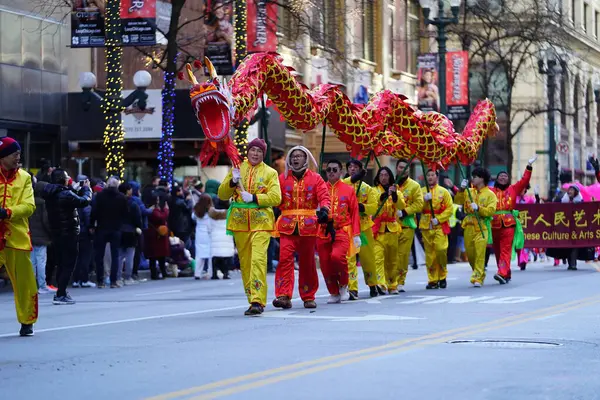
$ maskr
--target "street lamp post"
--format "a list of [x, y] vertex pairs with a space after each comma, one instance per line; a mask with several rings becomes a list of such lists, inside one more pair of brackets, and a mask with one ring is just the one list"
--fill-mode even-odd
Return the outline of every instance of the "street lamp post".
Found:
[[446, 45], [447, 38], [446, 33], [446, 25], [458, 24], [458, 15], [460, 10], [461, 0], [449, 0], [452, 17], [444, 17], [444, 0], [438, 0], [437, 11], [434, 9], [434, 15], [431, 13], [435, 0], [419, 0], [421, 7], [422, 7], [426, 25], [433, 25], [437, 27], [438, 32], [437, 36], [439, 60], [439, 83], [440, 111], [443, 115], [447, 114], [446, 94], [446, 54], [447, 50]]
[[104, 145], [107, 150], [106, 159], [106, 167], [108, 175], [116, 175], [122, 177], [124, 165], [123, 166], [124, 135], [114, 133], [117, 131], [122, 133], [122, 126], [121, 115], [122, 109], [128, 107], [137, 102], [137, 106], [142, 110], [146, 108], [148, 96], [145, 89], [151, 84], [152, 79], [151, 74], [144, 70], [140, 70], [135, 73], [132, 81], [137, 88], [123, 100], [119, 92], [118, 96], [107, 92], [104, 97], [95, 91], [97, 81], [96, 76], [90, 72], [85, 72], [80, 75], [79, 83], [83, 93], [83, 107], [84, 111], [90, 111], [92, 96], [105, 104], [109, 103], [112, 104], [107, 115], [107, 125], [105, 128], [104, 141]]
[[556, 151], [557, 151], [556, 134], [555, 107], [556, 77], [562, 74], [562, 61], [557, 59], [551, 50], [541, 55], [538, 65], [539, 72], [544, 75], [547, 75], [548, 103], [549, 146], [548, 152], [549, 158], [549, 172], [550, 178], [549, 195], [549, 199], [553, 199], [559, 184], [559, 177], [558, 170], [559, 168]]

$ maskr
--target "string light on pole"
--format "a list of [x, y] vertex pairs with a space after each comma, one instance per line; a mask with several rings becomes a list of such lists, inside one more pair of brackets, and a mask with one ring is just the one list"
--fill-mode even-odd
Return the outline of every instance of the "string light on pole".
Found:
[[[174, 152], [172, 143], [172, 139], [174, 131], [175, 109], [175, 102], [176, 94], [175, 90], [176, 84], [176, 72], [165, 71], [164, 76], [164, 84], [162, 92], [162, 105], [163, 109], [162, 132], [158, 155], [159, 168], [158, 173], [159, 177], [170, 183], [173, 181], [174, 157]], [[177, 60], [177, 56], [174, 58]]]

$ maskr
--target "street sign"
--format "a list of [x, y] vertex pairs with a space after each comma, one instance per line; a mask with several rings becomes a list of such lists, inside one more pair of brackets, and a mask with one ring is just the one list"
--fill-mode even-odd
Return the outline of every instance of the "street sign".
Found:
[[563, 141], [562, 141], [557, 144], [557, 150], [560, 154], [561, 153], [565, 154], [569, 152], [569, 146], [567, 142]]

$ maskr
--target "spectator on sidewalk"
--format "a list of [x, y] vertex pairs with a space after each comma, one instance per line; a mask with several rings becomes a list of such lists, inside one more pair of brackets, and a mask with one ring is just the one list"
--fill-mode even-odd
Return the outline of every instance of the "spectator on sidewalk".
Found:
[[137, 245], [138, 239], [142, 232], [142, 219], [140, 209], [133, 199], [133, 188], [127, 183], [123, 183], [119, 185], [119, 192], [123, 194], [127, 199], [127, 204], [128, 208], [126, 218], [123, 222], [121, 230], [121, 242], [117, 277], [117, 281], [121, 282], [122, 263], [125, 262], [125, 271], [123, 283], [128, 286], [137, 283], [133, 278], [133, 273], [135, 250]]
[[214, 280], [217, 272], [213, 269], [212, 263], [211, 246], [211, 222], [209, 216], [209, 211], [213, 205], [211, 195], [203, 194], [194, 208], [193, 218], [196, 223], [195, 236], [195, 270], [194, 275], [196, 280], [203, 278], [207, 279], [211, 270]]
[[218, 199], [208, 213], [210, 220], [210, 245], [212, 258], [213, 278], [217, 278], [217, 271], [220, 270], [223, 274], [223, 279], [229, 279], [229, 272], [232, 268], [235, 251], [233, 237], [227, 234], [226, 229], [226, 217], [229, 206], [229, 201], [225, 201]]
[[[76, 304], [66, 290], [76, 265], [79, 250], [78, 243], [78, 238], [80, 231], [80, 225], [78, 209], [89, 205], [92, 199], [90, 184], [88, 179], [81, 183], [82, 187], [78, 187], [79, 183], [74, 187], [70, 185], [71, 179], [65, 170], [55, 169], [52, 173], [52, 184], [47, 185], [44, 190], [44, 195], [54, 244], [57, 252], [58, 260], [57, 279], [58, 289], [53, 301], [54, 305], [67, 305]], [[74, 191], [79, 190], [79, 195]]]
[[44, 294], [54, 292], [47, 287], [46, 276], [47, 249], [51, 242], [51, 233], [45, 201], [42, 196], [45, 186], [49, 183], [42, 181], [35, 183], [36, 178], [32, 176], [32, 180], [34, 183], [34, 197], [36, 208], [33, 214], [29, 219], [31, 239], [33, 248], [31, 258], [38, 287], [38, 294]]
[[[170, 254], [169, 231], [167, 223], [169, 212], [168, 204], [158, 196], [155, 199], [155, 205], [151, 207], [152, 213], [148, 218], [148, 227], [144, 232], [144, 253], [149, 260], [152, 280], [164, 279], [167, 275], [166, 266], [166, 258]], [[157, 262], [159, 265], [159, 271], [156, 266]]]
[[[90, 288], [95, 288], [96, 284], [88, 279], [92, 270], [94, 253], [93, 244], [93, 238], [90, 232], [90, 221], [92, 208], [91, 203], [84, 207], [78, 209], [80, 223], [79, 246], [79, 255], [77, 259], [76, 269], [73, 278], [73, 287]], [[81, 175], [83, 176], [78, 176], [78, 182], [85, 181], [88, 177]]]
[[193, 205], [191, 197], [189, 194], [186, 196], [181, 186], [174, 186], [171, 192], [169, 203], [169, 215], [168, 226], [175, 236], [182, 240], [186, 249], [190, 250], [192, 246], [191, 239], [193, 227], [192, 216]]
[[[139, 208], [141, 213], [142, 227], [142, 231], [146, 230], [148, 226], [148, 217], [152, 214], [152, 210], [145, 205], [140, 196], [140, 185], [135, 181], [130, 181], [129, 183], [133, 190], [132, 200], [137, 204]], [[138, 272], [140, 265], [143, 252], [143, 235], [139, 235], [135, 252], [134, 258], [134, 262], [132, 274], [132, 279], [138, 281]]]
[[95, 232], [94, 241], [97, 281], [98, 288], [105, 288], [104, 275], [104, 265], [103, 261], [107, 243], [110, 244], [111, 261], [110, 276], [110, 288], [117, 288], [121, 287], [117, 281], [117, 271], [119, 264], [119, 251], [121, 244], [121, 230], [123, 221], [127, 218], [127, 212], [128, 208], [125, 196], [118, 192], [118, 187], [121, 181], [116, 177], [112, 177], [108, 179], [106, 188], [97, 194], [93, 201], [90, 221], [91, 229]]
[[154, 197], [154, 192], [157, 188], [160, 182], [160, 178], [154, 175], [150, 184], [145, 186], [142, 190], [141, 194], [141, 198], [143, 202], [147, 207], [151, 207], [154, 203], [155, 195]]

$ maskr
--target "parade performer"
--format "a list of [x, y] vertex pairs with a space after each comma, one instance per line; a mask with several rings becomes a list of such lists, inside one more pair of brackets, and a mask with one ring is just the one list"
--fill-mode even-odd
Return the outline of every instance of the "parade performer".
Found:
[[29, 223], [28, 218], [35, 212], [35, 205], [31, 175], [25, 171], [19, 168], [20, 163], [21, 149], [17, 141], [8, 137], [2, 137], [0, 143], [0, 265], [5, 267], [13, 287], [17, 319], [21, 323], [20, 336], [34, 336], [33, 325], [38, 319], [38, 290], [30, 256], [32, 248], [29, 232]]
[[315, 260], [315, 252], [319, 223], [327, 223], [330, 204], [330, 195], [326, 184], [320, 175], [308, 169], [310, 161], [316, 166], [318, 165], [309, 150], [302, 146], [295, 146], [288, 152], [285, 163], [285, 171], [279, 177], [282, 201], [279, 207], [281, 214], [276, 223], [277, 231], [280, 237], [280, 255], [275, 277], [275, 298], [272, 303], [275, 307], [287, 309], [292, 307], [291, 299], [294, 287], [294, 253], [298, 253], [299, 269], [299, 292], [305, 308], [316, 308], [315, 294], [318, 289], [318, 277]]
[[267, 285], [266, 281], [267, 259], [267, 252], [272, 232], [274, 228], [274, 216], [272, 207], [277, 206], [281, 203], [281, 193], [277, 172], [263, 162], [267, 147], [265, 141], [257, 138], [249, 142], [247, 159], [241, 163], [240, 168], [232, 168], [219, 187], [218, 195], [221, 200], [225, 201], [233, 197], [233, 201], [228, 212], [227, 223], [227, 232], [232, 232], [237, 249], [241, 268], [244, 287], [250, 306], [244, 315], [257, 315], [262, 313], [267, 300]]
[[383, 204], [381, 209], [379, 215], [374, 217], [373, 231], [376, 241], [376, 245], [380, 247], [382, 255], [383, 255], [377, 264], [378, 272], [383, 273], [386, 279], [386, 286], [389, 294], [399, 294], [397, 289], [399, 278], [398, 256], [399, 234], [402, 229], [401, 225], [397, 222], [397, 212], [405, 209], [406, 205], [403, 194], [398, 192], [394, 180], [394, 176], [391, 170], [387, 167], [381, 167], [374, 180], [374, 184], [379, 195], [379, 205]]
[[422, 232], [428, 277], [428, 283], [425, 289], [436, 289], [440, 288], [445, 289], [447, 286], [447, 262], [448, 236], [451, 231], [449, 220], [453, 213], [453, 204], [452, 197], [448, 190], [438, 185], [439, 175], [437, 171], [430, 170], [426, 172], [427, 186], [422, 188], [423, 198], [425, 202], [419, 226]]
[[397, 217], [401, 220], [402, 228], [398, 237], [398, 267], [399, 271], [398, 284], [397, 288], [399, 292], [405, 292], [404, 287], [407, 274], [410, 255], [417, 226], [416, 221], [416, 214], [422, 211], [424, 204], [423, 195], [420, 185], [415, 181], [409, 177], [409, 161], [405, 159], [399, 159], [396, 164], [396, 171], [398, 178], [398, 191], [403, 194], [406, 205], [405, 209], [397, 211]]
[[327, 185], [330, 195], [331, 207], [327, 224], [321, 226], [320, 234], [317, 243], [320, 265], [330, 296], [327, 303], [331, 304], [349, 300], [348, 283], [348, 257], [354, 256], [359, 252], [361, 244], [360, 233], [360, 223], [357, 199], [353, 188], [340, 180], [342, 172], [342, 164], [337, 160], [332, 160], [327, 162], [326, 172], [328, 181]]
[[[365, 281], [370, 288], [372, 296], [377, 296], [377, 283], [384, 278], [377, 274], [376, 260], [380, 260], [382, 256], [380, 247], [375, 245], [375, 241], [372, 230], [373, 222], [371, 218], [377, 210], [378, 206], [378, 193], [369, 185], [362, 181], [366, 174], [366, 169], [363, 169], [363, 165], [361, 161], [354, 159], [346, 163], [346, 169], [350, 176], [344, 179], [343, 182], [352, 186], [357, 196], [358, 205], [360, 216], [361, 234], [367, 242], [361, 245], [359, 255], [360, 261], [364, 276]], [[358, 299], [357, 259], [356, 255], [348, 258], [349, 284], [350, 300]]]
[[505, 284], [511, 280], [511, 269], [510, 267], [512, 255], [515, 251], [523, 248], [524, 239], [523, 232], [518, 216], [518, 211], [514, 210], [518, 196], [528, 187], [531, 178], [532, 170], [532, 164], [537, 160], [537, 155], [529, 159], [524, 175], [519, 181], [512, 185], [510, 183], [510, 177], [507, 171], [502, 171], [498, 173], [494, 186], [492, 190], [495, 194], [497, 198], [497, 208], [491, 223], [492, 231], [494, 253], [496, 258], [498, 271], [493, 278], [501, 284]]
[[462, 181], [460, 190], [455, 197], [455, 203], [463, 205], [463, 209], [466, 215], [462, 223], [464, 231], [464, 240], [467, 257], [473, 271], [470, 281], [475, 287], [481, 287], [484, 282], [486, 274], [485, 269], [485, 254], [491, 232], [490, 221], [496, 210], [497, 199], [494, 193], [488, 187], [489, 180], [491, 179], [489, 171], [482, 167], [476, 167], [472, 173], [472, 183], [474, 188], [467, 188], [469, 184], [467, 178]]

